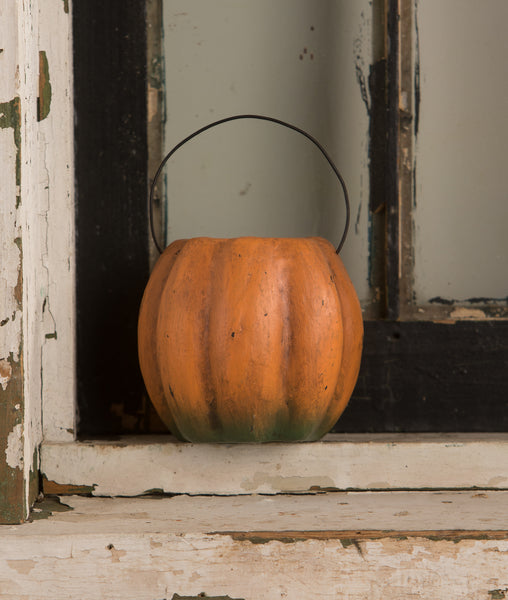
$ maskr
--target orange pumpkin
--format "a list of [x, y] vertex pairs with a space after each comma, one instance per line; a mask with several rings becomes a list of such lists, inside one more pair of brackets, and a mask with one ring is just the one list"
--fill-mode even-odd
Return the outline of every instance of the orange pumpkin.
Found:
[[357, 379], [361, 357], [363, 330], [361, 311], [355, 291], [341, 260], [330, 243], [320, 238], [262, 238], [244, 237], [235, 239], [197, 238], [173, 242], [162, 254], [147, 285], [140, 310], [138, 333], [140, 365], [149, 395], [161, 418], [178, 438], [194, 442], [316, 441], [331, 429], [345, 408]]

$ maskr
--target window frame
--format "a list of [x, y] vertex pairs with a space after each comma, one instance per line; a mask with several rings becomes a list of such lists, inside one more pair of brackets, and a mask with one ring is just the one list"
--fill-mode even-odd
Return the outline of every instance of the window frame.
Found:
[[[13, 410], [20, 393], [24, 403], [20, 422], [23, 426], [23, 465], [8, 491], [8, 503], [1, 506], [3, 520], [24, 520], [38, 491], [34, 473], [42, 473], [45, 493], [142, 494], [157, 490], [166, 493], [190, 493], [188, 486], [198, 469], [200, 482], [191, 493], [222, 493], [213, 484], [218, 473], [226, 481], [235, 472], [233, 485], [223, 493], [321, 492], [327, 489], [366, 489], [473, 488], [508, 489], [504, 457], [508, 450], [508, 433], [479, 434], [335, 434], [313, 445], [290, 444], [203, 446], [177, 443], [170, 438], [130, 437], [115, 441], [77, 441], [76, 390], [76, 308], [74, 242], [75, 208], [73, 126], [75, 116], [73, 107], [71, 9], [65, 2], [59, 15], [48, 12], [35, 16], [27, 7], [20, 17], [13, 14], [12, 21], [18, 34], [36, 27], [38, 44], [47, 48], [52, 95], [50, 112], [40, 123], [33, 107], [39, 83], [39, 51], [35, 43], [20, 62], [29, 75], [19, 95], [25, 120], [20, 123], [23, 155], [20, 220], [9, 233], [13, 240], [21, 236], [24, 249], [20, 265], [13, 265], [13, 272], [23, 273], [23, 297], [19, 306], [23, 354], [22, 390], [11, 398], [9, 406]], [[133, 466], [154, 476], [147, 488], [144, 480], [132, 491]], [[385, 327], [409, 327], [393, 302], [390, 317], [399, 319], [398, 324], [388, 323]], [[500, 340], [508, 322], [476, 322], [479, 328], [499, 327]], [[449, 310], [433, 312], [433, 319], [446, 318], [449, 327], [454, 327]], [[412, 4], [402, 1], [388, 3], [394, 12]], [[381, 453], [388, 457], [383, 463], [385, 476], [377, 478]], [[148, 1], [149, 13], [157, 6], [157, 0]], [[44, 293], [41, 297], [40, 274], [44, 274]], [[14, 161], [5, 168], [16, 169]], [[399, 168], [398, 157], [392, 168]], [[19, 49], [17, 38], [11, 41]], [[396, 195], [397, 207], [402, 196]], [[404, 117], [397, 110], [396, 119]], [[39, 219], [42, 204], [44, 216]]]

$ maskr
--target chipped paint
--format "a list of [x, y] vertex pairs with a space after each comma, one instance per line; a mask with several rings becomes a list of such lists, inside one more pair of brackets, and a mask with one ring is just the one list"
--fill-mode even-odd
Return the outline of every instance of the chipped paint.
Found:
[[[26, 519], [30, 505], [39, 492], [39, 445], [42, 437], [41, 408], [42, 387], [54, 396], [73, 401], [72, 393], [66, 393], [75, 384], [67, 355], [73, 357], [73, 342], [67, 331], [73, 330], [73, 312], [67, 308], [75, 296], [66, 292], [74, 286], [73, 271], [69, 287], [62, 285], [54, 270], [67, 271], [67, 261], [72, 262], [74, 214], [72, 187], [73, 180], [72, 89], [70, 82], [72, 50], [68, 1], [50, 3], [41, 10], [32, 2], [14, 3], [0, 0], [3, 13], [2, 70], [6, 76], [0, 83], [2, 94], [0, 105], [0, 238], [2, 242], [2, 265], [0, 279], [0, 522], [15, 523]], [[56, 328], [48, 329], [42, 321], [42, 303], [51, 286], [54, 306], [64, 305], [65, 324], [56, 336]], [[66, 349], [47, 358], [55, 366], [42, 370], [41, 345], [58, 346], [61, 338]], [[42, 268], [46, 268], [49, 277], [45, 280]], [[43, 334], [56, 337], [45, 339]], [[70, 380], [71, 385], [59, 384]]]
[[488, 600], [502, 600], [506, 598], [506, 593], [508, 592], [508, 588], [503, 588], [505, 589], [497, 589], [489, 590], [488, 593], [490, 597], [490, 599]]
[[[24, 416], [23, 387], [23, 369], [21, 360], [14, 361], [12, 353], [9, 357], [9, 363], [12, 369], [9, 384], [6, 390], [0, 390], [0, 523], [14, 523], [22, 521], [26, 516], [26, 508], [23, 504], [24, 490], [24, 441], [22, 420]], [[20, 346], [17, 352], [21, 355], [22, 348]]]
[[[0, 343], [0, 359], [11, 362], [19, 362], [21, 339], [21, 320], [18, 315], [21, 309], [22, 295], [22, 247], [19, 235], [20, 226], [16, 210], [20, 203], [19, 189], [20, 181], [20, 108], [19, 97], [9, 102], [0, 104], [0, 165], [14, 167], [3, 172], [2, 181], [2, 199], [0, 203], [0, 229], [3, 233], [2, 256], [2, 270], [0, 276], [0, 317], [2, 321], [2, 335]], [[2, 377], [12, 377], [12, 363], [9, 368], [4, 364]], [[4, 391], [6, 383], [4, 379], [2, 387]]]
[[159, 100], [160, 90], [148, 84], [147, 99], [147, 115], [148, 123], [151, 123], [158, 114], [159, 110]]
[[63, 484], [50, 480], [43, 473], [42, 478], [42, 490], [44, 494], [65, 495], [88, 495], [92, 494], [96, 487], [96, 484], [90, 485]]
[[71, 511], [74, 509], [67, 504], [63, 503], [58, 497], [45, 497], [44, 499], [34, 505], [30, 517], [31, 521], [46, 519], [50, 518], [55, 513]]
[[488, 540], [506, 540], [508, 536], [508, 531], [504, 530], [497, 531], [463, 530], [377, 530], [367, 529], [359, 531], [320, 530], [298, 531], [215, 531], [206, 534], [213, 535], [229, 536], [233, 541], [248, 542], [255, 545], [277, 542], [288, 544], [321, 540], [338, 540], [344, 549], [354, 546], [363, 558], [363, 553], [360, 543], [367, 540], [383, 540], [387, 539], [398, 540], [419, 539], [435, 542], [446, 541], [455, 544], [469, 540], [483, 541]]
[[22, 424], [17, 424], [7, 437], [7, 446], [5, 450], [6, 460], [7, 465], [13, 469], [23, 469], [23, 447], [24, 443], [23, 434], [23, 428]]
[[0, 359], [0, 384], [3, 391], [5, 391], [10, 380], [12, 375], [12, 367], [9, 361], [5, 359]]
[[3, 324], [0, 342], [0, 399], [0, 522], [5, 523], [19, 522], [25, 518], [27, 510], [24, 500], [24, 445], [23, 422], [25, 405], [23, 400], [24, 384], [23, 351], [22, 334], [24, 323], [22, 316], [23, 302], [23, 257], [21, 237], [22, 225], [20, 210], [21, 204], [21, 126], [21, 101], [18, 96], [8, 102], [0, 103], [0, 165], [2, 169], [2, 178], [0, 208], [0, 235], [3, 241], [2, 254], [2, 270], [0, 276], [0, 318]]
[[487, 317], [486, 313], [482, 310], [478, 309], [474, 309], [462, 307], [458, 307], [449, 314], [452, 319], [484, 319]]
[[251, 479], [244, 479], [241, 484], [242, 489], [249, 492], [264, 490], [268, 486], [269, 489], [283, 492], [300, 491], [305, 491], [317, 488], [336, 488], [335, 483], [331, 477], [318, 475], [309, 477], [293, 476], [275, 476], [265, 473], [257, 471], [253, 475]]
[[107, 549], [111, 554], [111, 561], [114, 563], [118, 563], [122, 557], [123, 557], [128, 553], [124, 550], [114, 548], [116, 547], [112, 544], [108, 544]]
[[29, 575], [32, 570], [36, 565], [36, 561], [29, 559], [12, 559], [6, 561], [8, 566], [19, 574], [22, 575]]
[[[8, 102], [0, 103], [0, 129], [12, 129], [14, 142], [16, 149], [15, 169], [16, 181], [16, 185], [20, 187], [21, 179], [21, 99], [17, 96]], [[17, 197], [16, 208], [18, 207], [21, 200], [19, 188], [17, 189]]]
[[232, 598], [229, 596], [209, 596], [204, 592], [202, 592], [196, 596], [181, 596], [175, 592], [171, 599], [172, 600], [228, 600], [244, 600], [239, 598]]
[[51, 105], [52, 93], [52, 89], [50, 79], [48, 59], [45, 51], [39, 51], [39, 95], [37, 101], [37, 117], [38, 121], [41, 121], [49, 115]]

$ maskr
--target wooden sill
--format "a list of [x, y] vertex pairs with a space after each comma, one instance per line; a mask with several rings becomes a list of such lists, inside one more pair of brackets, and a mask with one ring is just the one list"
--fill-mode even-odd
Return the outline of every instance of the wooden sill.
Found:
[[508, 434], [330, 434], [321, 442], [306, 444], [222, 445], [203, 445], [179, 443], [169, 436], [126, 437], [108, 441], [98, 440], [64, 443], [44, 443], [41, 452], [41, 470], [46, 494], [88, 494], [98, 496], [137, 496], [154, 492], [166, 494], [248, 494], [307, 493], [337, 490], [508, 489]]
[[210, 497], [90, 498], [71, 496], [47, 499], [35, 507], [33, 522], [0, 529], [0, 597], [45, 600], [63, 598], [118, 600], [165, 600], [210, 598], [256, 600], [349, 598], [354, 600], [463, 598], [504, 599], [508, 585], [508, 491], [426, 492], [342, 492], [302, 495]]

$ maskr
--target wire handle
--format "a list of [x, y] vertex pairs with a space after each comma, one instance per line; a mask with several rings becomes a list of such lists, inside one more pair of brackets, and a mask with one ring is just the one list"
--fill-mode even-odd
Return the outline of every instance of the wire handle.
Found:
[[313, 143], [319, 150], [326, 159], [339, 181], [343, 191], [346, 210], [346, 219], [344, 231], [335, 252], [339, 254], [345, 242], [348, 233], [350, 221], [350, 206], [348, 194], [345, 181], [325, 149], [315, 138], [305, 131], [298, 127], [278, 119], [261, 115], [249, 114], [242, 114], [224, 118], [209, 124], [201, 128], [188, 136], [177, 144], [165, 157], [162, 161], [156, 173], [150, 189], [149, 208], [150, 228], [153, 241], [160, 254], [163, 251], [157, 240], [154, 229], [153, 208], [153, 197], [157, 181], [164, 166], [177, 150], [189, 141], [200, 134], [212, 128], [227, 122], [243, 119], [254, 119], [266, 121], [278, 124], [301, 134]]

